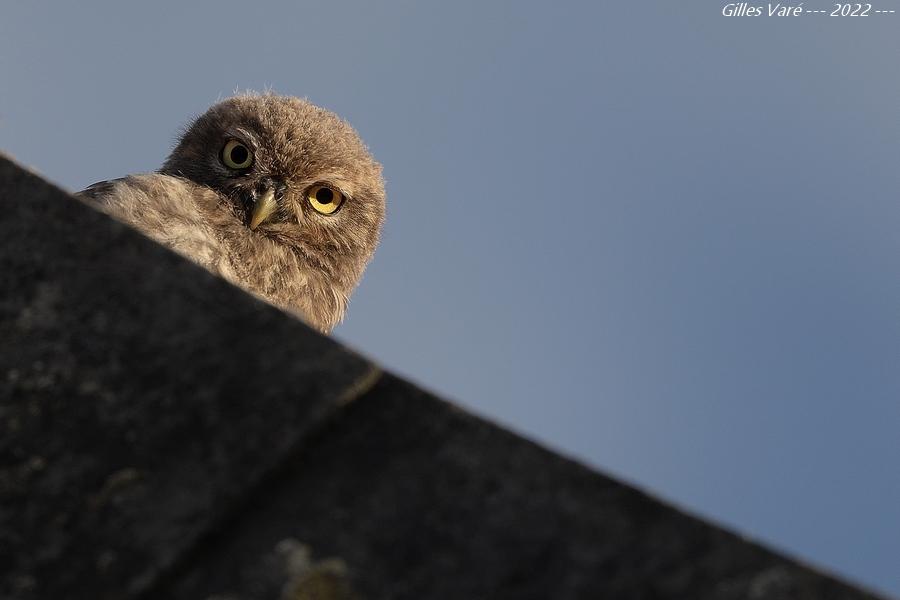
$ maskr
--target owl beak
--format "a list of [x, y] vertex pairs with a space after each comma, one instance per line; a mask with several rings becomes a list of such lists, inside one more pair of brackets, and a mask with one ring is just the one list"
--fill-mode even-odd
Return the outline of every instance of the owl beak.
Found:
[[255, 201], [251, 214], [249, 226], [251, 230], [256, 230], [259, 225], [263, 223], [277, 210], [278, 206], [275, 197], [275, 193], [273, 189], [269, 188]]

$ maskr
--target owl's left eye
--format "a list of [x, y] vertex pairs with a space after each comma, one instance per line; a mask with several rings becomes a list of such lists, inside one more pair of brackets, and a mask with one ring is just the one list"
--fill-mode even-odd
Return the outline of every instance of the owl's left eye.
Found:
[[332, 214], [338, 210], [345, 199], [344, 195], [337, 190], [329, 186], [320, 184], [314, 186], [307, 191], [307, 199], [310, 205], [318, 212], [324, 215], [328, 215]]
[[236, 140], [231, 140], [227, 142], [222, 150], [221, 157], [222, 162], [228, 167], [232, 169], [247, 169], [253, 164], [254, 158], [252, 153], [246, 145]]

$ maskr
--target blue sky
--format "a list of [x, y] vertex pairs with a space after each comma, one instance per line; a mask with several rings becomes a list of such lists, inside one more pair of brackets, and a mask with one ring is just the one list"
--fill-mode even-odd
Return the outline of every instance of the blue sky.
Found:
[[256, 3], [222, 1], [214, 3], [11, 3], [4, 5], [0, 33], [0, 147], [68, 189], [160, 166], [182, 125], [235, 89], [264, 89], [306, 97], [353, 122], [385, 169], [390, 207], [383, 242], [336, 336], [379, 362], [482, 415], [693, 511], [856, 581], [900, 597], [900, 169], [899, 14], [850, 19], [811, 14], [793, 18], [725, 18], [716, 2], [532, 3], [528, 2]]

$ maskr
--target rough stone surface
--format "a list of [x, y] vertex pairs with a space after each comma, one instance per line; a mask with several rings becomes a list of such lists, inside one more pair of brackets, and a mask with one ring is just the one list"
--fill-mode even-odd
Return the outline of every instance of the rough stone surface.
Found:
[[253, 298], [4, 160], [0, 166], [0, 402], [0, 566], [4, 570], [0, 593], [22, 598], [69, 598], [82, 589], [86, 598], [124, 598], [152, 587], [157, 577], [177, 564], [202, 535], [235, 510], [245, 496], [329, 415], [376, 379], [375, 368], [281, 312]]
[[860, 599], [872, 596], [690, 516], [469, 415], [388, 374], [293, 319], [228, 285], [0, 157], [0, 598], [157, 598], [194, 599], [509, 598]]

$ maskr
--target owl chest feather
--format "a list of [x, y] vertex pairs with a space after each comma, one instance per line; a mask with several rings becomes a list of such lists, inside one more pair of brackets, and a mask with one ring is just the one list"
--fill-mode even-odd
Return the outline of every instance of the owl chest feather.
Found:
[[228, 210], [223, 210], [223, 203], [228, 202], [213, 190], [176, 177], [157, 174], [131, 176], [102, 186], [90, 194], [85, 193], [80, 196], [101, 210], [134, 227], [161, 244], [184, 256], [217, 275], [270, 303], [294, 313], [322, 331], [328, 331], [343, 317], [347, 296], [331, 288], [320, 274], [314, 272], [296, 249], [249, 229]]

